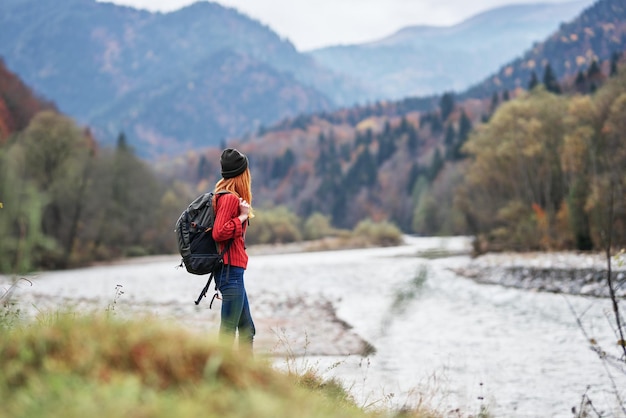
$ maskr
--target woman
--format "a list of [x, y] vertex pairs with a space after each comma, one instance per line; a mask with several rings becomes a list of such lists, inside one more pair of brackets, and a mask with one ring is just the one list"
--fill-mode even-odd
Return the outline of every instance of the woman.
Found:
[[251, 205], [252, 196], [251, 187], [251, 176], [248, 166], [248, 158], [238, 150], [229, 148], [223, 151], [220, 158], [222, 179], [218, 181], [215, 187], [215, 202], [216, 216], [212, 233], [214, 240], [219, 243], [220, 249], [228, 248], [224, 257], [224, 265], [221, 270], [216, 276], [216, 284], [222, 295], [222, 302], [220, 332], [221, 336], [234, 339], [235, 333], [239, 331], [239, 347], [251, 350], [255, 333], [255, 328], [251, 315], [247, 295], [244, 284], [244, 272], [247, 266], [248, 258], [245, 245], [245, 234], [248, 224], [248, 219], [253, 217]]

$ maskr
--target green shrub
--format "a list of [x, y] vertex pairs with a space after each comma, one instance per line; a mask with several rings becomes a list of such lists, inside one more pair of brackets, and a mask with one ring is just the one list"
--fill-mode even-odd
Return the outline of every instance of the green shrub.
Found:
[[256, 244], [267, 244], [297, 242], [302, 240], [301, 225], [301, 219], [295, 214], [282, 205], [274, 208], [260, 209], [254, 212], [256, 216], [251, 220], [251, 226], [246, 235], [246, 242], [251, 245]]
[[305, 222], [303, 227], [304, 235], [304, 239], [309, 240], [315, 240], [336, 235], [337, 231], [333, 228], [330, 221], [330, 217], [324, 215], [320, 213], [316, 212], [309, 216]]
[[353, 235], [357, 238], [365, 241], [371, 245], [380, 246], [392, 246], [402, 244], [402, 233], [398, 227], [389, 221], [374, 222], [370, 219], [365, 219], [357, 224], [354, 230]]

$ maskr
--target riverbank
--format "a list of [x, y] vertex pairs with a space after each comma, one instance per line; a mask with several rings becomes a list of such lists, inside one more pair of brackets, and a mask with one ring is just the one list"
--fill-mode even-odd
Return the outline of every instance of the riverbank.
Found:
[[[551, 252], [531, 253], [495, 253], [487, 254], [471, 259], [464, 265], [448, 269], [458, 275], [485, 284], [494, 284], [533, 291], [569, 294], [597, 297], [610, 297], [607, 281], [607, 261], [603, 254], [595, 253]], [[626, 298], [626, 263], [620, 266], [614, 257], [611, 261], [612, 276], [616, 297], [621, 298]]]

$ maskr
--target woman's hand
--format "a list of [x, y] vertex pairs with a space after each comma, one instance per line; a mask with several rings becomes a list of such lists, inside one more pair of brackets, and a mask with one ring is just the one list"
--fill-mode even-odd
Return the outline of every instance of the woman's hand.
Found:
[[239, 203], [240, 215], [237, 217], [240, 219], [241, 223], [245, 222], [248, 218], [249, 217], [250, 205], [247, 201], [242, 198], [239, 198]]

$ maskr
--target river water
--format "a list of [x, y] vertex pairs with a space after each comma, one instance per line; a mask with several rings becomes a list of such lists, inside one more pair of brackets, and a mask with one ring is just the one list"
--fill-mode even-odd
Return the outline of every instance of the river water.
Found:
[[[322, 376], [339, 378], [362, 406], [389, 407], [423, 404], [444, 412], [460, 409], [465, 417], [485, 407], [496, 417], [572, 417], [571, 407], [579, 408], [583, 394], [587, 394], [595, 407], [607, 416], [619, 416], [615, 391], [626, 397], [626, 373], [605, 367], [590, 347], [575, 318], [579, 316], [586, 331], [610, 352], [616, 345], [607, 315], [611, 307], [608, 300], [536, 292], [479, 284], [456, 275], [449, 269], [468, 263], [466, 254], [435, 258], [424, 256], [440, 250], [455, 254], [468, 249], [469, 241], [463, 238], [406, 238], [406, 245], [390, 248], [265, 255], [252, 253], [245, 281], [258, 329], [257, 351], [273, 352], [271, 345], [291, 344], [290, 351], [300, 356], [274, 356], [276, 367], [302, 370], [313, 366]], [[31, 276], [32, 287], [22, 281], [15, 295], [23, 309], [33, 314], [66, 307], [124, 313], [139, 310], [164, 319], [180, 320], [203, 333], [217, 326], [219, 306], [208, 309], [209, 299], [196, 306], [192, 304], [206, 280], [175, 268], [177, 257], [159, 257], [62, 272], [46, 272]], [[365, 358], [350, 351], [353, 338], [365, 339], [376, 351]], [[351, 326], [352, 341], [335, 333], [337, 328], [323, 328], [330, 322]], [[335, 319], [327, 317], [329, 304], [334, 310]], [[0, 276], [0, 285], [5, 288], [9, 278]]]

